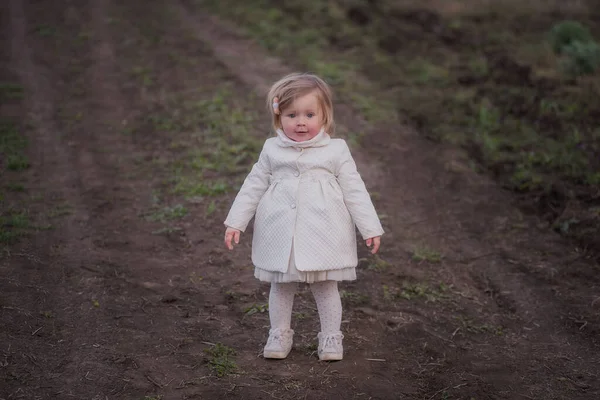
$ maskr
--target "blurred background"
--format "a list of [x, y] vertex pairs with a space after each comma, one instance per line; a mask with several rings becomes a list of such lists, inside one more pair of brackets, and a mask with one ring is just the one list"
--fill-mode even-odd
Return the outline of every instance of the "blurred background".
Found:
[[397, 116], [431, 140], [457, 144], [468, 151], [475, 169], [492, 174], [505, 187], [521, 196], [525, 209], [539, 214], [561, 234], [581, 240], [589, 245], [600, 235], [600, 75], [600, 8], [591, 1], [445, 0], [370, 0], [246, 1], [219, 0], [197, 2], [236, 24], [270, 51], [286, 59], [293, 65], [325, 76], [334, 86], [338, 95], [358, 108], [370, 123], [395, 126]]

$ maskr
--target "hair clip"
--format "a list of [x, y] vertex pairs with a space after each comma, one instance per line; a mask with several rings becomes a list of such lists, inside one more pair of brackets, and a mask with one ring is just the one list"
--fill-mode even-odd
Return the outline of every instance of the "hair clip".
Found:
[[279, 114], [280, 114], [278, 98], [276, 97], [275, 97], [272, 104], [274, 113], [278, 115]]

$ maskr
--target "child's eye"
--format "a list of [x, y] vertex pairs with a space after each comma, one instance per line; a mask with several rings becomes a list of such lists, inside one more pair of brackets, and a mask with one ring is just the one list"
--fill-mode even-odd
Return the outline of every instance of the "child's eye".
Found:
[[296, 116], [294, 113], [290, 113], [292, 114], [288, 114], [288, 117], [293, 118]]
[[308, 118], [310, 118], [314, 117], [314, 113], [309, 113], [307, 114]]

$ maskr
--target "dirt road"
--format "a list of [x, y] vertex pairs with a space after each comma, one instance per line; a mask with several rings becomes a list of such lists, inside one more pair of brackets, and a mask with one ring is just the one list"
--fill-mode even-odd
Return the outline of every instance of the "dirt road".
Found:
[[451, 148], [431, 144], [403, 126], [370, 126], [348, 105], [338, 104], [339, 134], [362, 130], [368, 135], [361, 146], [353, 149], [387, 231], [380, 258], [371, 258], [363, 248], [358, 281], [342, 285], [346, 357], [341, 363], [320, 363], [315, 355], [318, 318], [309, 289], [301, 287], [294, 309], [295, 348], [288, 359], [279, 362], [265, 361], [260, 355], [268, 331], [267, 286], [254, 280], [250, 260], [250, 231], [234, 253], [222, 249], [222, 222], [235, 193], [269, 131], [261, 96], [272, 81], [293, 68], [275, 58], [197, 5], [162, 0], [119, 2], [109, 0], [41, 2], [11, 0], [3, 3], [2, 10], [2, 81], [22, 85], [24, 97], [2, 101], [2, 120], [13, 121], [30, 141], [27, 152], [32, 165], [25, 171], [3, 171], [2, 187], [22, 185], [24, 190], [4, 190], [3, 214], [26, 210], [30, 223], [24, 236], [6, 246], [0, 260], [0, 399], [311, 399], [600, 399], [600, 328], [599, 267], [580, 257], [570, 245], [513, 208], [511, 196], [467, 167], [463, 154]]

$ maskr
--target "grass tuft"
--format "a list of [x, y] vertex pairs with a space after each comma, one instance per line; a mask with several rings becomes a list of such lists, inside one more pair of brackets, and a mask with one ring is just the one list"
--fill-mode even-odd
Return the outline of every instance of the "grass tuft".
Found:
[[189, 210], [180, 204], [178, 204], [172, 207], [167, 207], [157, 210], [146, 216], [149, 221], [158, 222], [163, 222], [177, 219], [181, 219], [187, 215]]
[[426, 261], [432, 263], [437, 263], [441, 261], [442, 257], [441, 253], [428, 247], [421, 246], [413, 249], [412, 259], [419, 262]]
[[369, 296], [364, 294], [360, 293], [353, 292], [349, 290], [340, 290], [340, 296], [343, 301], [351, 305], [361, 305], [368, 304], [370, 300]]
[[0, 101], [15, 99], [22, 99], [24, 96], [24, 88], [18, 84], [2, 82], [0, 85]]
[[244, 312], [246, 316], [250, 316], [257, 313], [263, 313], [268, 312], [269, 306], [268, 308], [268, 304], [253, 304], [253, 305], [247, 308]]
[[383, 285], [382, 290], [384, 299], [389, 301], [402, 300], [400, 299], [406, 300], [425, 299], [426, 302], [438, 302], [448, 298], [448, 287], [442, 283], [435, 287], [430, 287], [429, 285], [422, 283], [404, 283], [402, 287], [400, 288], [391, 287], [387, 285]]
[[25, 137], [21, 135], [17, 127], [13, 122], [6, 119], [0, 119], [0, 155], [6, 161], [0, 161], [0, 171], [3, 167], [9, 170], [18, 171], [26, 169], [30, 166], [30, 162], [24, 153], [27, 145], [27, 141]]
[[220, 343], [217, 344], [205, 350], [207, 357], [207, 361], [209, 369], [214, 372], [217, 377], [222, 377], [233, 373], [237, 370], [237, 366], [233, 358], [235, 355], [235, 350], [227, 346]]
[[25, 211], [9, 210], [7, 211], [0, 211], [0, 243], [7, 244], [14, 243], [18, 238], [27, 234], [27, 231], [30, 226], [29, 217]]

